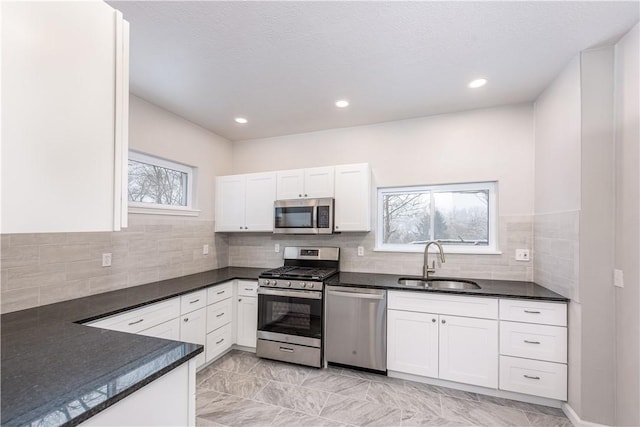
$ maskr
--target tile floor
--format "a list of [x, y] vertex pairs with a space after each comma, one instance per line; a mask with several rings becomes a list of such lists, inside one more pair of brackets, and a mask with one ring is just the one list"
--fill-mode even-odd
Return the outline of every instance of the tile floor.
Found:
[[393, 426], [571, 426], [570, 422], [559, 409], [496, 398], [346, 369], [331, 368], [322, 370], [256, 358], [254, 354], [234, 350], [197, 374], [197, 426], [208, 426]]

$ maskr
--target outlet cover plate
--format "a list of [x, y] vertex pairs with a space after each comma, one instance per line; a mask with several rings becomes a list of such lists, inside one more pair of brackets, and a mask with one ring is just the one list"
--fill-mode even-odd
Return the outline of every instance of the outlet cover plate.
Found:
[[515, 252], [515, 259], [518, 261], [530, 261], [530, 253], [529, 249], [516, 249]]
[[102, 256], [102, 267], [110, 267], [112, 264], [112, 253], [103, 253]]

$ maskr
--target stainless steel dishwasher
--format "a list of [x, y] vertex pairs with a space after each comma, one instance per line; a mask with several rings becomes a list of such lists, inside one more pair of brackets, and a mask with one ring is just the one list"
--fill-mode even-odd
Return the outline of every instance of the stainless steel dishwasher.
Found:
[[386, 371], [386, 318], [387, 294], [386, 290], [334, 286], [326, 286], [326, 330], [325, 353], [327, 362], [381, 371]]

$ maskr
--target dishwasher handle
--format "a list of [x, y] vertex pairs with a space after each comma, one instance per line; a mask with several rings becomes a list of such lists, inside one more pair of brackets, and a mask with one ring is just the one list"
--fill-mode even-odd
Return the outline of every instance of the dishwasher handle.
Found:
[[384, 294], [371, 294], [355, 292], [349, 292], [330, 290], [327, 294], [336, 296], [345, 297], [362, 299], [383, 300], [384, 298]]

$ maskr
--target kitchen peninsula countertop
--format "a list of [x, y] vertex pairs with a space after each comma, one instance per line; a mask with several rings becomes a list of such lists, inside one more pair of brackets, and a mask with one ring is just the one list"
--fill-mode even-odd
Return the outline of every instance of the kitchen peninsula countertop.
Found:
[[205, 272], [5, 314], [1, 315], [1, 422], [2, 426], [38, 425], [44, 426], [77, 425], [204, 351], [201, 345], [192, 344], [90, 327], [78, 324], [167, 299], [233, 279], [256, 279], [264, 269], [228, 267]]
[[[419, 288], [401, 285], [397, 282], [401, 278], [420, 278], [419, 276], [352, 272], [341, 272], [330, 278], [326, 283], [327, 285], [342, 286], [349, 286], [369, 288], [381, 288], [389, 290], [393, 290], [461, 295], [484, 296], [504, 298], [514, 298], [563, 302], [567, 303], [569, 299], [533, 282], [521, 281], [463, 278], [476, 282], [481, 289], [461, 290], [443, 290]], [[440, 279], [447, 278], [435, 275], [431, 278]], [[456, 280], [461, 278], [450, 278]]]

